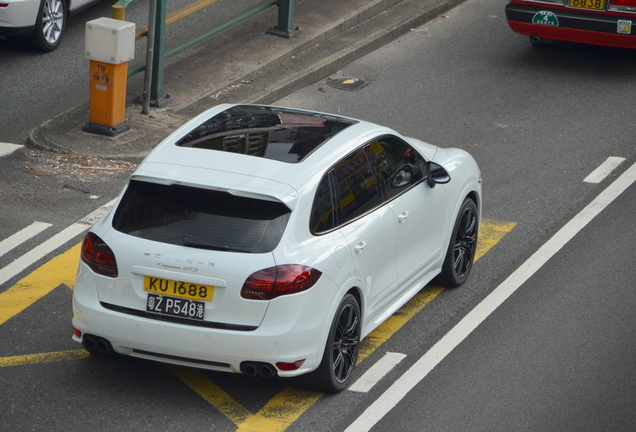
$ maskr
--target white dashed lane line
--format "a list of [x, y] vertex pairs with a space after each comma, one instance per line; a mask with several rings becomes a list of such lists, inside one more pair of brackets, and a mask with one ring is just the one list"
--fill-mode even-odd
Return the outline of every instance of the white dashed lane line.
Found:
[[610, 157], [604, 162], [584, 179], [584, 182], [597, 184], [603, 180], [617, 167], [625, 160], [625, 158], [619, 157]]
[[116, 200], [112, 201], [99, 208], [75, 223], [71, 225], [12, 262], [5, 267], [0, 269], [0, 285], [12, 278], [49, 253], [57, 249], [76, 236], [86, 231], [101, 217], [107, 213], [114, 204]]
[[6, 143], [0, 142], [0, 157], [9, 155], [15, 151], [25, 146], [21, 145]]
[[16, 233], [0, 242], [0, 257], [21, 244], [43, 231], [52, 225], [50, 223], [38, 222], [36, 221]]
[[407, 356], [401, 353], [388, 352], [375, 364], [357, 380], [354, 384], [349, 387], [349, 391], [366, 393], [372, 389], [374, 385], [380, 381], [385, 376], [399, 363]]

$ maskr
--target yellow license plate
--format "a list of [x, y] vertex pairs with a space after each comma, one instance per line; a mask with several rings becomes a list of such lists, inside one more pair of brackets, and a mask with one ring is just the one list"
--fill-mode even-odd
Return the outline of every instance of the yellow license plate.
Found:
[[570, 0], [568, 4], [572, 7], [588, 9], [599, 10], [605, 10], [605, 0]]
[[156, 294], [178, 297], [195, 300], [213, 301], [214, 286], [211, 286], [186, 282], [170, 280], [160, 278], [145, 276], [144, 279], [144, 290]]

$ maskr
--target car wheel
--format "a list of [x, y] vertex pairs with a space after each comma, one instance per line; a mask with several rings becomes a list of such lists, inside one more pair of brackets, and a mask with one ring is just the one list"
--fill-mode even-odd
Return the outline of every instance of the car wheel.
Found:
[[478, 231], [478, 213], [476, 204], [472, 199], [467, 198], [462, 205], [459, 212], [453, 228], [451, 239], [444, 262], [442, 267], [442, 271], [437, 280], [441, 284], [448, 287], [456, 287], [462, 285], [467, 279], [472, 268], [477, 243]]
[[307, 376], [305, 383], [313, 389], [329, 393], [337, 393], [347, 388], [351, 381], [357, 360], [361, 332], [360, 309], [358, 302], [353, 295], [347, 293], [341, 302], [332, 323], [321, 363], [318, 369]]
[[55, 50], [60, 43], [63, 36], [66, 24], [67, 14], [67, 10], [63, 0], [42, 0], [35, 27], [33, 38], [36, 49], [45, 52], [49, 52]]

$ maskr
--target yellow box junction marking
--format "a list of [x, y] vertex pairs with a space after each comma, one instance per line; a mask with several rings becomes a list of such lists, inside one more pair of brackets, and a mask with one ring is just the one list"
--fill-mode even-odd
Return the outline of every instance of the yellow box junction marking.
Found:
[[273, 398], [269, 400], [265, 406], [255, 414], [249, 417], [238, 425], [237, 431], [246, 432], [273, 432], [284, 431], [292, 424], [308, 409], [323, 396], [323, 394], [309, 391], [290, 386], [288, 386]]
[[205, 400], [212, 405], [228, 418], [236, 424], [246, 421], [252, 414], [230, 396], [213, 382], [207, 378], [207, 376], [198, 369], [169, 365], [165, 366], [176, 375], [193, 390], [201, 396]]
[[[283, 432], [323, 395], [289, 386], [284, 389], [255, 414], [251, 413], [214, 383], [203, 373], [197, 369], [173, 366], [166, 366], [188, 386], [230, 420], [237, 425], [240, 432], [254, 432], [258, 431]], [[63, 283], [73, 289], [79, 254], [80, 243], [65, 253], [56, 257], [36, 270], [0, 295], [0, 325], [19, 313]], [[364, 339], [361, 343], [358, 362], [363, 361], [444, 290], [444, 287], [429, 286], [424, 289]], [[480, 228], [475, 262], [485, 254], [517, 225], [513, 223], [484, 219]], [[76, 359], [88, 356], [84, 350], [67, 351], [0, 358], [0, 367], [13, 366]]]
[[86, 350], [82, 349], [73, 350], [45, 353], [24, 355], [18, 356], [0, 357], [0, 367], [4, 367], [25, 365], [45, 363], [58, 361], [73, 360], [90, 357], [90, 355]]
[[8, 320], [28, 307], [62, 284], [73, 287], [77, 270], [81, 243], [62, 254], [55, 257], [21, 280], [13, 286], [0, 294], [0, 326]]

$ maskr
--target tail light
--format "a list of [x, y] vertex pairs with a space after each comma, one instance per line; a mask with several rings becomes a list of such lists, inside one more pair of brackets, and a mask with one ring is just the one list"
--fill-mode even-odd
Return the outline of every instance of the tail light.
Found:
[[615, 9], [632, 11], [636, 9], [636, 0], [610, 0], [610, 8]]
[[293, 371], [298, 369], [304, 364], [305, 360], [306, 359], [304, 359], [293, 362], [277, 362], [276, 365], [281, 371]]
[[322, 274], [321, 272], [308, 266], [298, 265], [282, 265], [261, 270], [252, 274], [245, 282], [241, 291], [241, 297], [253, 300], [270, 300], [277, 297], [301, 292], [309, 289], [318, 281]]
[[82, 245], [81, 256], [82, 261], [88, 265], [95, 273], [114, 278], [118, 276], [118, 270], [115, 255], [108, 245], [99, 237], [90, 231], [85, 237]]

